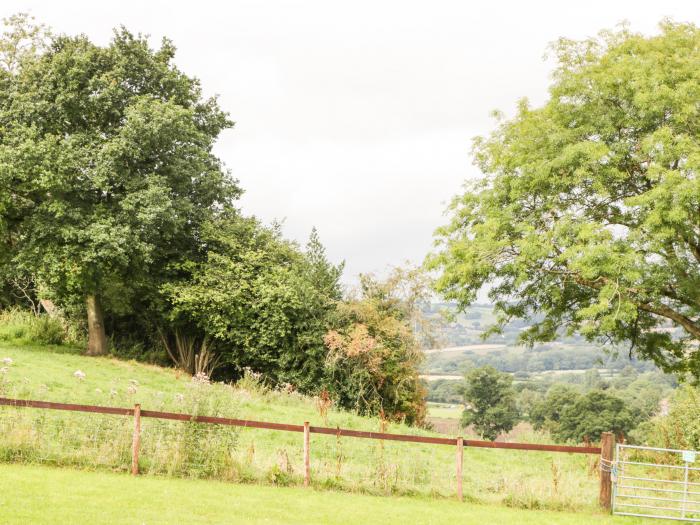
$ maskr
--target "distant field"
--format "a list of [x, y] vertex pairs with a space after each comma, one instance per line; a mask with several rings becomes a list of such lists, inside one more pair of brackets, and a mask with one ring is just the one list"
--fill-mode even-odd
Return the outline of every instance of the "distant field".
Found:
[[427, 381], [434, 381], [443, 379], [448, 380], [460, 381], [464, 379], [464, 375], [450, 374], [423, 374], [419, 377]]
[[[504, 350], [510, 348], [504, 344], [498, 344], [486, 343], [484, 344], [473, 344], [461, 346], [440, 348], [436, 348], [424, 350], [424, 353], [429, 354], [437, 353], [446, 354], [454, 353], [459, 354], [469, 351], [477, 354], [481, 354], [491, 352], [495, 350]], [[516, 350], [520, 349], [522, 347], [512, 347]]]
[[630, 518], [615, 518], [598, 513], [589, 514], [528, 510], [462, 503], [452, 500], [438, 500], [422, 498], [366, 496], [306, 489], [233, 484], [209, 481], [144, 477], [134, 478], [124, 474], [102, 473], [21, 465], [0, 465], [0, 520], [4, 525], [83, 524], [97, 525], [220, 524], [312, 524], [335, 525], [352, 523], [390, 525], [422, 524], [499, 525], [651, 525], [659, 522]]
[[428, 403], [428, 413], [429, 417], [448, 419], [460, 419], [463, 410], [463, 407], [457, 404], [437, 403]]

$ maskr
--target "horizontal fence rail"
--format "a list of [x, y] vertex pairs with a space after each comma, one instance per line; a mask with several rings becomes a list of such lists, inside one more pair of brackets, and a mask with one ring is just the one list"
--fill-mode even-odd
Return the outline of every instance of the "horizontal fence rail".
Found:
[[[249, 428], [296, 432], [302, 433], [305, 431], [304, 425], [299, 425], [238, 419], [145, 410], [140, 410], [140, 417], [146, 417], [169, 420], [235, 426]], [[365, 431], [326, 427], [308, 426], [309, 433], [360, 438], [458, 446], [458, 438], [448, 438]], [[137, 409], [128, 408], [62, 403], [43, 401], [0, 398], [0, 405], [24, 408], [36, 408], [117, 415], [134, 416]], [[495, 442], [476, 440], [462, 440], [463, 446], [470, 447], [568, 453], [601, 454], [601, 447], [552, 445], [542, 444]]]
[[466, 447], [565, 453], [590, 454], [600, 455], [600, 505], [607, 510], [611, 506], [611, 469], [603, 467], [611, 465], [613, 457], [613, 434], [603, 432], [601, 447], [495, 442], [475, 440], [465, 440], [461, 437], [453, 438], [364, 431], [329, 427], [311, 426], [308, 421], [300, 425], [209, 416], [146, 410], [142, 410], [139, 403], [130, 408], [101, 406], [6, 398], [0, 397], [0, 406], [58, 410], [134, 417], [134, 425], [131, 456], [131, 473], [136, 476], [139, 472], [139, 452], [141, 433], [141, 417], [167, 420], [233, 426], [244, 428], [261, 429], [303, 433], [304, 479], [304, 486], [309, 487], [311, 479], [311, 457], [309, 437], [311, 433], [358, 438], [404, 442], [456, 446], [455, 466], [457, 499], [463, 501], [463, 451]]

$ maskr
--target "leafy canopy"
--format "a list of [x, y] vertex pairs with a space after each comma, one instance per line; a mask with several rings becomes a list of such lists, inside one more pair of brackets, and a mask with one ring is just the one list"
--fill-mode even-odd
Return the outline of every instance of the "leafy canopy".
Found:
[[489, 137], [475, 139], [475, 161], [485, 175], [451, 204], [452, 221], [437, 232], [438, 252], [428, 259], [428, 266], [440, 272], [436, 290], [465, 306], [475, 300], [477, 292], [486, 284], [500, 314], [499, 328], [513, 318], [535, 319], [521, 338], [527, 342], [555, 340], [561, 329], [584, 334], [588, 339], [628, 345], [643, 358], [652, 359], [667, 371], [700, 373], [700, 264], [700, 30], [693, 25], [665, 21], [658, 36], [646, 37], [624, 29], [580, 42], [562, 39], [553, 47], [558, 61], [548, 102], [536, 109], [521, 101], [514, 119], [503, 121]]
[[473, 425], [476, 431], [483, 437], [490, 440], [495, 440], [501, 433], [510, 431], [518, 420], [514, 389], [512, 385], [512, 378], [509, 374], [500, 372], [490, 366], [472, 369], [466, 375], [466, 384], [464, 395], [466, 407], [462, 415], [461, 422], [463, 426]]
[[163, 285], [163, 289], [172, 309], [173, 325], [183, 324], [190, 333], [199, 331], [214, 339], [225, 369], [219, 372], [229, 376], [240, 376], [246, 367], [261, 373], [275, 384], [290, 383], [303, 392], [316, 392], [321, 388], [326, 351], [322, 340], [341, 294], [339, 282], [343, 267], [329, 264], [315, 229], [305, 250], [284, 239], [278, 226], [264, 227], [256, 219], [242, 217], [236, 214], [225, 214], [205, 226], [202, 233], [208, 252], [205, 260], [187, 262], [182, 269], [189, 277]]
[[[154, 288], [169, 262], [199, 251], [199, 231], [203, 222], [237, 196], [239, 191], [211, 150], [219, 133], [233, 124], [213, 99], [203, 98], [198, 81], [183, 74], [172, 63], [175, 47], [166, 39], [158, 50], [150, 48], [146, 39], [121, 28], [106, 47], [97, 46], [84, 37], [55, 36], [44, 50], [36, 53], [37, 45], [29, 46], [19, 59], [10, 60], [0, 75], [4, 85], [0, 97], [0, 229], [5, 250], [14, 268], [23, 268], [61, 300], [97, 293], [114, 302], [123, 301], [140, 288]], [[33, 38], [22, 18], [15, 33]], [[11, 43], [12, 32], [0, 48]]]
[[580, 443], [587, 440], [598, 441], [602, 433], [610, 431], [620, 436], [626, 436], [639, 422], [641, 414], [621, 398], [597, 389], [581, 394], [563, 385], [552, 387], [545, 398], [533, 407], [531, 418], [534, 428], [538, 430], [543, 428], [549, 430], [558, 441], [572, 441]]

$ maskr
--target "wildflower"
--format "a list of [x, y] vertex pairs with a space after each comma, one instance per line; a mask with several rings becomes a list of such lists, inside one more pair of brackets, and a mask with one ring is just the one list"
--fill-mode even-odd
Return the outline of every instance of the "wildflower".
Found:
[[8, 367], [3, 367], [1, 368], [0, 369], [0, 374], [6, 374], [8, 371], [9, 370]]
[[138, 390], [136, 386], [132, 385], [130, 385], [127, 389], [127, 393], [131, 395], [135, 394], [137, 391]]
[[208, 376], [204, 373], [200, 372], [191, 378], [194, 383], [205, 384], [209, 384], [210, 381]]
[[184, 400], [184, 395], [179, 393], [175, 395], [175, 398], [178, 403], [182, 403]]
[[97, 394], [101, 394], [102, 392], [103, 391], [99, 388], [96, 388], [95, 391]]
[[10, 365], [14, 362], [13, 361], [10, 357], [6, 357], [2, 359], [2, 363], [5, 365]]
[[139, 384], [139, 382], [138, 381], [134, 379], [130, 379], [129, 382], [130, 384], [134, 386], [138, 386]]
[[86, 374], [80, 370], [76, 370], [73, 375], [79, 380], [82, 381], [86, 378]]
[[116, 396], [118, 393], [116, 389], [111, 389], [110, 392], [110, 397], [112, 398], [116, 397]]

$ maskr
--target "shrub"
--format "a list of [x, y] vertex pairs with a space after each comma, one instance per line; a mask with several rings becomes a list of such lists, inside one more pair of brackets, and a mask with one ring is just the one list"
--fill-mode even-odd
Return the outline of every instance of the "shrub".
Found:
[[34, 314], [28, 311], [17, 308], [13, 308], [0, 312], [0, 340], [22, 345], [36, 344], [41, 345], [80, 345], [84, 339], [83, 330], [80, 325], [69, 320], [62, 315]]
[[686, 385], [676, 390], [669, 403], [668, 414], [660, 415], [642, 424], [632, 435], [634, 440], [652, 446], [675, 449], [700, 449], [700, 393], [697, 387]]

